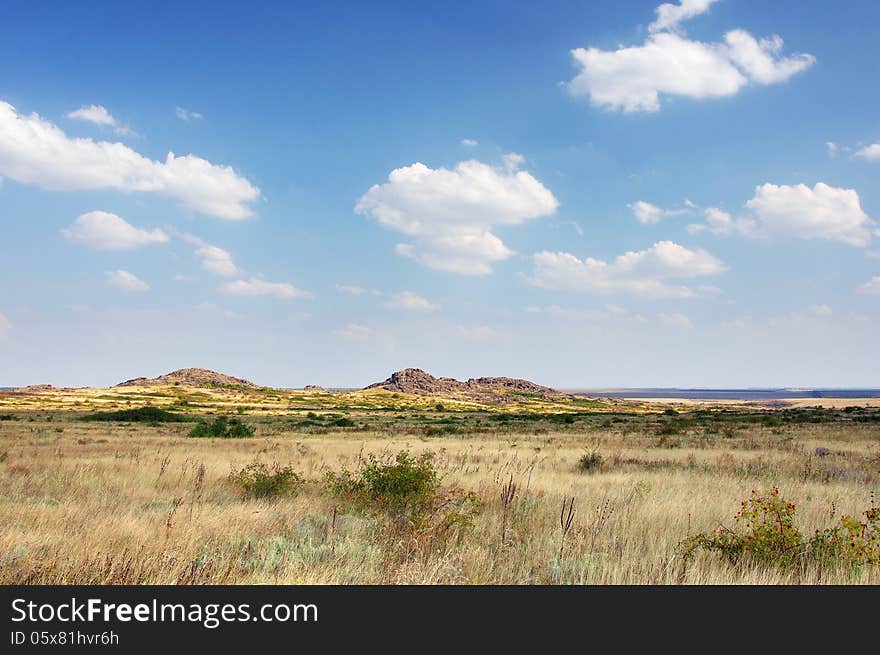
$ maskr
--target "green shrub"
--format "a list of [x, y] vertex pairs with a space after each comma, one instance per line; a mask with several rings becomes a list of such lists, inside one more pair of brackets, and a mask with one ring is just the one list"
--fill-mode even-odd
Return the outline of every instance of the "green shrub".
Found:
[[355, 427], [356, 423], [348, 417], [342, 417], [331, 421], [328, 425], [335, 427]]
[[581, 456], [578, 462], [577, 468], [581, 472], [587, 473], [596, 471], [600, 469], [604, 463], [604, 459], [598, 451], [592, 451]]
[[474, 518], [481, 509], [481, 504], [475, 493], [461, 488], [447, 488], [442, 486], [439, 476], [434, 467], [431, 453], [415, 457], [403, 450], [391, 461], [381, 461], [371, 454], [357, 471], [344, 470], [339, 473], [328, 473], [326, 479], [327, 488], [358, 511], [380, 517], [391, 518], [398, 527], [402, 518], [413, 530], [444, 532], [452, 528], [472, 528]]
[[87, 421], [108, 421], [131, 422], [158, 423], [169, 422], [187, 422], [192, 420], [191, 418], [164, 410], [151, 406], [107, 412], [100, 412], [84, 415], [78, 420]]
[[254, 428], [250, 427], [237, 418], [229, 418], [225, 416], [219, 416], [213, 422], [202, 420], [191, 430], [187, 436], [191, 438], [247, 438], [254, 436]]
[[822, 531], [818, 530], [807, 540], [794, 524], [796, 506], [782, 497], [777, 486], [763, 493], [753, 491], [750, 498], [742, 502], [741, 508], [734, 518], [739, 529], [720, 528], [711, 532], [692, 535], [678, 544], [686, 559], [692, 558], [695, 552], [701, 549], [718, 554], [731, 564], [748, 563], [770, 564], [783, 568], [788, 568], [807, 562], [822, 565], [847, 564], [851, 565], [880, 564], [880, 508], [875, 507], [873, 500], [870, 508], [864, 512], [865, 522], [843, 515], [837, 525]]
[[254, 462], [237, 471], [230, 474], [229, 479], [244, 490], [245, 494], [257, 498], [264, 498], [285, 495], [294, 495], [304, 480], [289, 466], [282, 467], [275, 462], [271, 468], [262, 463]]

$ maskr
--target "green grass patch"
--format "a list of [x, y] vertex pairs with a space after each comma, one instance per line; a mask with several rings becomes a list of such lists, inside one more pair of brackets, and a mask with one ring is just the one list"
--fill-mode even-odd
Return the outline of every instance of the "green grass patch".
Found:
[[146, 423], [189, 422], [193, 420], [191, 417], [174, 413], [154, 407], [147, 406], [144, 407], [106, 412], [97, 412], [83, 416], [78, 420], [87, 421], [125, 422]]

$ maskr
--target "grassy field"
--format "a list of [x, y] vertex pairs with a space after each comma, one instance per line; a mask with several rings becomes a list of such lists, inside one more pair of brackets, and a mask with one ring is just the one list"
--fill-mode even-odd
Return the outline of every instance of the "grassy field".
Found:
[[[121, 584], [286, 583], [496, 584], [879, 583], [880, 566], [803, 562], [785, 567], [742, 560], [733, 565], [714, 553], [699, 551], [688, 561], [676, 545], [691, 534], [734, 525], [733, 517], [751, 491], [776, 486], [797, 508], [795, 523], [805, 536], [830, 526], [843, 514], [860, 517], [880, 485], [880, 412], [876, 408], [761, 410], [728, 406], [685, 411], [632, 403], [602, 403], [591, 400], [550, 402], [524, 397], [505, 404], [487, 405], [382, 392], [341, 394], [165, 388], [132, 388], [0, 395], [0, 583], [117, 583]], [[356, 471], [373, 455], [382, 464], [403, 450], [416, 457], [429, 452], [444, 494], [472, 490], [481, 507], [470, 523], [453, 529], [430, 520], [414, 530], [404, 510], [399, 516], [354, 504], [327, 484], [327, 472]], [[278, 471], [288, 467], [301, 479], [290, 494], [260, 498], [249, 495], [229, 476], [256, 461]], [[197, 420], [220, 413], [237, 419], [255, 432], [251, 438], [187, 438]], [[82, 421], [89, 412], [142, 407], [147, 403], [174, 412], [181, 421]]]

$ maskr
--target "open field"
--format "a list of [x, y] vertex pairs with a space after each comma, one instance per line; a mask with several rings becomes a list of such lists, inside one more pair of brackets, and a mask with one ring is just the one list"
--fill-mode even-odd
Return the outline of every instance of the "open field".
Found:
[[[554, 402], [526, 397], [495, 405], [382, 392], [328, 393], [135, 387], [0, 395], [0, 583], [491, 583], [879, 583], [880, 567], [868, 565], [774, 567], [727, 563], [710, 552], [686, 562], [676, 545], [690, 534], [733, 525], [732, 517], [749, 493], [776, 485], [797, 507], [796, 524], [805, 535], [828, 527], [843, 514], [860, 516], [880, 488], [880, 412], [873, 408], [760, 410], [722, 405], [677, 412], [647, 403], [603, 403], [587, 399]], [[357, 469], [372, 453], [384, 462], [399, 452], [430, 453], [444, 488], [473, 490], [482, 505], [470, 529], [447, 533], [410, 530], [374, 513], [358, 511], [327, 486], [326, 473]], [[229, 476], [252, 462], [289, 467], [303, 479], [294, 495], [248, 498]], [[224, 413], [255, 429], [251, 439], [186, 438], [198, 418]], [[175, 411], [181, 422], [80, 421], [87, 412], [141, 407], [148, 403]], [[564, 499], [575, 498], [571, 524], [565, 535], [559, 521]], [[586, 471], [577, 465], [584, 454], [596, 454]]]

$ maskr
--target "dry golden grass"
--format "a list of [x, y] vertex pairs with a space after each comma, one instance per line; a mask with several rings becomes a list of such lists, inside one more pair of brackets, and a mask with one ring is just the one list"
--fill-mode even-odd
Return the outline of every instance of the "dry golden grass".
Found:
[[[387, 428], [306, 433], [261, 412], [255, 438], [238, 440], [186, 439], [191, 424], [132, 425], [77, 421], [74, 412], [6, 406], [14, 418], [0, 423], [0, 583], [332, 583], [594, 584], [616, 583], [879, 583], [877, 568], [785, 571], [772, 568], [732, 567], [707, 554], [686, 565], [676, 554], [675, 544], [690, 534], [728, 524], [750, 490], [776, 485], [798, 505], [798, 526], [807, 534], [831, 524], [835, 514], [863, 512], [880, 481], [880, 424], [801, 424], [772, 429], [756, 425], [718, 436], [689, 430], [665, 439], [654, 430], [615, 426], [513, 431], [491, 428], [470, 433], [429, 436]], [[324, 472], [352, 466], [366, 453], [388, 454], [432, 452], [445, 483], [475, 490], [485, 503], [472, 535], [464, 540], [424, 547], [401, 543], [382, 535], [370, 519], [336, 510], [337, 502], [320, 483]], [[231, 471], [254, 461], [290, 465], [308, 481], [296, 497], [267, 500], [245, 499], [227, 477]], [[561, 543], [560, 509], [564, 498], [576, 498], [572, 529]], [[517, 486], [502, 542], [502, 486], [512, 478]], [[605, 463], [594, 473], [579, 473], [576, 461], [587, 451], [599, 451]], [[815, 458], [815, 448], [830, 448], [830, 456]]]

